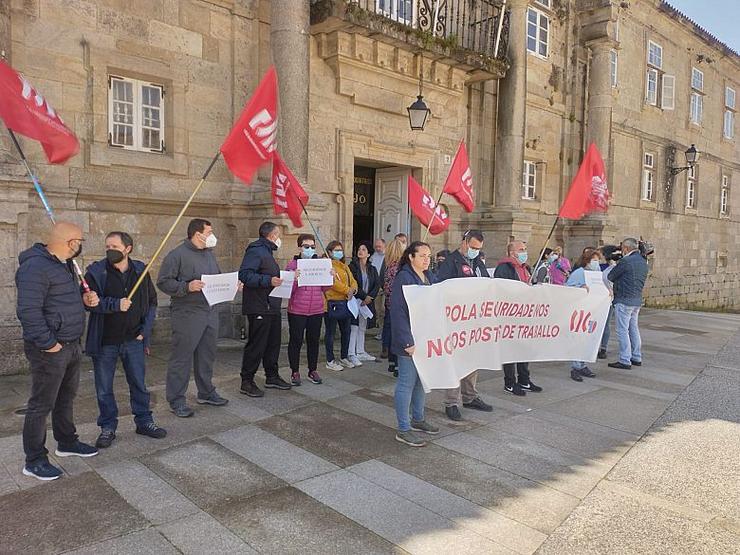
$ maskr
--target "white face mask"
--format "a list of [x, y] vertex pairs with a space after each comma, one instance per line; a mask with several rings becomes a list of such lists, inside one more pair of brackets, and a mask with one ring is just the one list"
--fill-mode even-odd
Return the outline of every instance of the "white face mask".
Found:
[[595, 260], [591, 260], [588, 266], [588, 269], [594, 271], [599, 271], [600, 269], [600, 265], [599, 261]]
[[217, 237], [212, 232], [210, 235], [206, 237], [205, 242], [205, 247], [208, 248], [212, 248], [216, 247], [217, 243]]
[[281, 238], [278, 237], [273, 241], [275, 245], [276, 245], [279, 250], [281, 247], [282, 241], [281, 243]]

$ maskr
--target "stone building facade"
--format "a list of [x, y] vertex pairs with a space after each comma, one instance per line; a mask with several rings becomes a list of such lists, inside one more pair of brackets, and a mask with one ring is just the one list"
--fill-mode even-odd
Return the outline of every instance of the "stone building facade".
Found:
[[[657, 246], [647, 295], [649, 305], [737, 309], [740, 286], [738, 209], [733, 210], [733, 184], [740, 183], [740, 155], [734, 133], [735, 93], [740, 85], [740, 56], [659, 0], [507, 0], [504, 12], [495, 0], [0, 0], [0, 52], [55, 106], [80, 139], [81, 153], [63, 166], [48, 166], [39, 147], [26, 139], [22, 143], [59, 217], [79, 222], [87, 235], [83, 264], [102, 258], [104, 234], [116, 228], [131, 232], [135, 239], [135, 257], [147, 260], [204, 171], [265, 70], [274, 62], [280, 82], [280, 153], [311, 195], [309, 211], [324, 240], [339, 238], [348, 244], [405, 231], [418, 238], [423, 231], [408, 214], [404, 181], [410, 173], [435, 194], [439, 192], [460, 139], [468, 144], [479, 206], [469, 215], [443, 198], [454, 219], [449, 232], [431, 239], [434, 247], [455, 246], [464, 227], [481, 227], [487, 234], [488, 258], [499, 257], [511, 237], [528, 240], [533, 252], [541, 247], [588, 143], [595, 142], [605, 158], [613, 201], [608, 215], [557, 225], [554, 238], [573, 257], [585, 246], [613, 242], [625, 235], [644, 236]], [[13, 284], [18, 252], [42, 237], [48, 222], [6, 136], [0, 133], [0, 270], [0, 338], [6, 346], [0, 372], [17, 371], [24, 366]], [[261, 220], [273, 217], [267, 168], [250, 188], [235, 180], [219, 160], [187, 215], [210, 218], [220, 239], [217, 254], [223, 270], [236, 269]], [[433, 113], [423, 132], [410, 131], [406, 109], [420, 91]], [[670, 166], [683, 166], [683, 152], [692, 143], [702, 153], [696, 171], [671, 177]], [[241, 323], [236, 305], [223, 311], [222, 336], [237, 335]], [[297, 229], [280, 217], [287, 238], [280, 256], [288, 259]], [[167, 298], [162, 297], [158, 334], [166, 336]], [[184, 221], [169, 246], [184, 237]]]

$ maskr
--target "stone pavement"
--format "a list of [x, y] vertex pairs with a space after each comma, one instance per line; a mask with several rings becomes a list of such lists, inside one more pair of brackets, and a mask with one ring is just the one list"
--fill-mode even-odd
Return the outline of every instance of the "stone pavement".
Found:
[[[492, 414], [463, 411], [468, 420], [456, 426], [444, 419], [439, 392], [428, 396], [428, 418], [442, 427], [442, 434], [427, 448], [413, 450], [394, 441], [393, 379], [380, 363], [338, 373], [323, 372], [324, 385], [307, 384], [288, 392], [269, 391], [264, 399], [250, 399], [238, 393], [241, 344], [227, 341], [220, 349], [216, 381], [221, 393], [232, 400], [226, 408], [198, 407], [195, 418], [178, 420], [166, 410], [163, 387], [166, 352], [160, 348], [150, 360], [150, 382], [158, 420], [170, 433], [160, 442], [133, 434], [124, 379], [115, 382], [123, 415], [116, 444], [93, 459], [55, 459], [68, 475], [50, 484], [22, 476], [21, 419], [12, 412], [25, 401], [28, 377], [0, 377], [0, 553], [430, 553], [570, 553], [740, 553], [740, 316], [644, 310], [642, 317], [645, 365], [628, 372], [608, 369], [602, 360], [593, 366], [599, 377], [579, 383], [569, 380], [568, 363], [533, 364], [533, 379], [546, 390], [520, 399], [504, 394], [500, 372], [481, 372], [480, 390], [496, 406]], [[92, 375], [86, 365], [75, 410], [81, 438], [93, 442], [97, 432]]]

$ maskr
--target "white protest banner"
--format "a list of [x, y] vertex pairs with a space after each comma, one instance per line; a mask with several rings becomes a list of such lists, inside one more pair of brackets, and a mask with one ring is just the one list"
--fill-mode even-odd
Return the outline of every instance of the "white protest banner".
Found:
[[327, 258], [319, 258], [315, 259], [299, 259], [297, 262], [297, 268], [299, 272], [298, 283], [298, 287], [309, 286], [330, 286], [334, 284], [334, 279], [332, 275], [332, 262]]
[[236, 295], [238, 286], [238, 271], [229, 273], [210, 275], [202, 275], [201, 280], [206, 284], [202, 291], [209, 305], [212, 306], [224, 302], [233, 301]]
[[425, 390], [457, 387], [460, 379], [477, 369], [500, 369], [502, 364], [512, 362], [566, 360], [595, 361], [611, 298], [606, 293], [588, 292], [584, 289], [543, 284], [534, 288], [519, 281], [484, 278], [457, 278], [430, 286], [404, 286], [403, 291], [409, 307], [411, 329], [415, 344], [413, 359]]
[[280, 271], [280, 277], [283, 281], [281, 285], [275, 288], [270, 292], [269, 296], [274, 297], [288, 299], [291, 297], [293, 284], [295, 277], [295, 272], [291, 271]]

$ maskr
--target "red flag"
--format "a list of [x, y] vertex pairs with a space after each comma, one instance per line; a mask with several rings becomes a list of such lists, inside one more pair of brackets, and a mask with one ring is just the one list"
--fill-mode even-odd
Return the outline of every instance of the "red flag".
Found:
[[436, 201], [432, 197], [412, 176], [408, 176], [408, 188], [409, 204], [412, 212], [425, 227], [429, 227], [431, 235], [438, 235], [447, 229], [450, 224], [449, 216], [443, 208], [437, 205]]
[[246, 184], [251, 184], [253, 175], [259, 167], [270, 162], [272, 158], [276, 147], [277, 133], [277, 78], [275, 68], [271, 66], [256, 89], [230, 133], [222, 145], [220, 149], [228, 166], [232, 173]]
[[275, 215], [286, 213], [295, 227], [302, 227], [301, 214], [304, 206], [308, 205], [309, 197], [298, 181], [284, 162], [276, 150], [273, 155], [272, 194]]
[[52, 164], [63, 163], [79, 152], [79, 143], [75, 135], [65, 124], [53, 108], [30, 84], [25, 78], [0, 59], [0, 117], [11, 130], [40, 142], [48, 160]]
[[577, 220], [590, 212], [604, 212], [608, 211], [609, 193], [604, 163], [596, 146], [592, 143], [587, 150], [586, 155], [572, 183], [568, 193], [559, 213], [559, 217]]
[[475, 205], [472, 176], [469, 161], [464, 141], [461, 141], [443, 189], [443, 192], [451, 195], [462, 205], [467, 212], [473, 212]]

